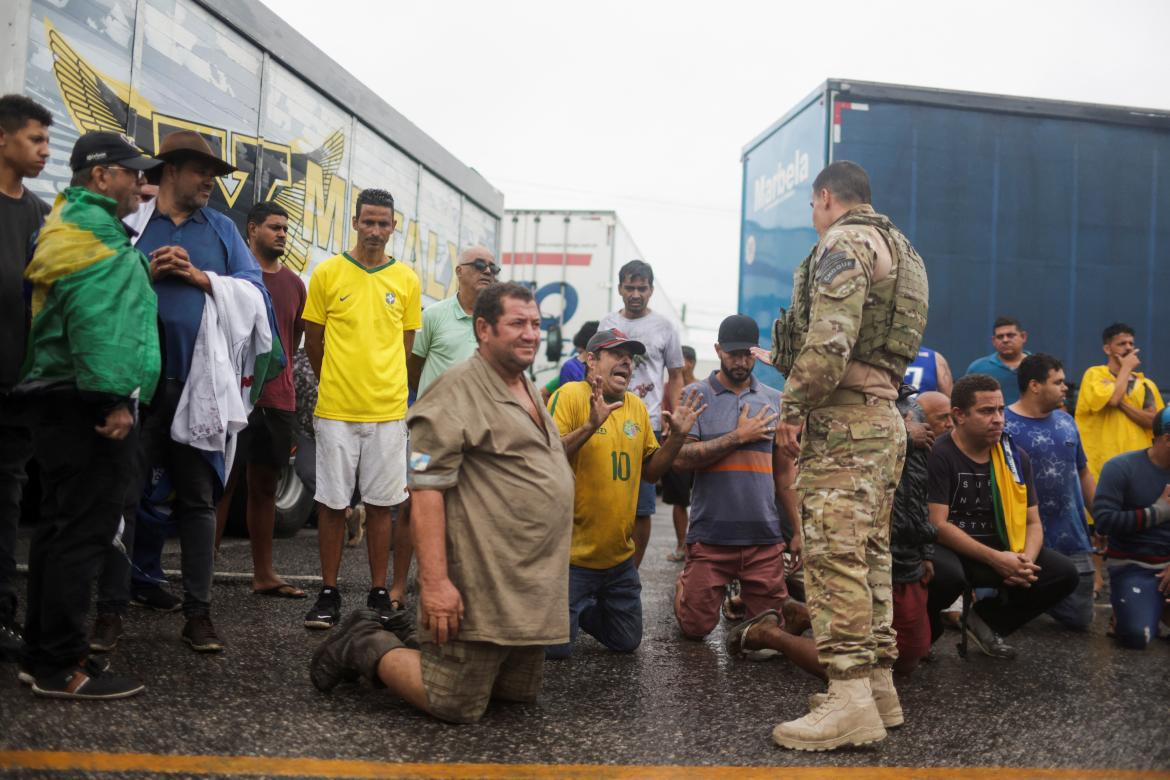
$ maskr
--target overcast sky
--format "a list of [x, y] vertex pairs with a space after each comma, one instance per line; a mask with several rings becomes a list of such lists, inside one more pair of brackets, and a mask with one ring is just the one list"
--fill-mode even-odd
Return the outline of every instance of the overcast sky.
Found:
[[456, 2], [449, 0], [264, 0], [299, 31], [505, 194], [507, 208], [593, 208], [617, 210], [675, 305], [688, 304], [691, 323], [703, 327], [734, 311], [736, 299], [742, 147], [828, 77], [1049, 98], [1170, 109], [1169, 1], [1093, 2], [750, 2]]

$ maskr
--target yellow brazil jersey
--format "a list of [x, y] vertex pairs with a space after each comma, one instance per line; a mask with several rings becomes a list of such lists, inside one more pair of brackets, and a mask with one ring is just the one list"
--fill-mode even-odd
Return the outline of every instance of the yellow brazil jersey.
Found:
[[[634, 394], [627, 392], [623, 403], [585, 443], [570, 462], [575, 476], [574, 515], [570, 562], [574, 565], [592, 569], [610, 568], [628, 560], [634, 553], [633, 531], [643, 463], [658, 447], [645, 404]], [[592, 389], [588, 382], [578, 381], [564, 384], [549, 400], [549, 410], [561, 434], [565, 435], [585, 424], [589, 417]]]
[[351, 422], [382, 422], [402, 419], [406, 416], [408, 392], [403, 333], [421, 328], [420, 282], [415, 272], [404, 264], [391, 259], [383, 265], [368, 269], [343, 252], [320, 263], [312, 272], [302, 319], [325, 326], [324, 353], [315, 414], [323, 418]]

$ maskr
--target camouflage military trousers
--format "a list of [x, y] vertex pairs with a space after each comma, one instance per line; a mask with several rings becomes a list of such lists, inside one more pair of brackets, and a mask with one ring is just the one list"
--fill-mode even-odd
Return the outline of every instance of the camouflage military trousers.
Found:
[[875, 665], [889, 666], [897, 657], [893, 617], [890, 540], [890, 520], [893, 497], [905, 460], [906, 430], [892, 402], [871, 398], [867, 404], [823, 406], [809, 414], [802, 438], [796, 485], [801, 505], [806, 595], [819, 657], [830, 679], [866, 676]]

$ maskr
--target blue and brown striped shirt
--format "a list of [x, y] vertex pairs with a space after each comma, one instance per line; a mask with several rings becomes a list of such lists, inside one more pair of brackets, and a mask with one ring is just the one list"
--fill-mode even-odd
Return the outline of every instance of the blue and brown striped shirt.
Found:
[[[766, 440], [740, 446], [715, 463], [695, 471], [687, 542], [729, 546], [744, 546], [774, 544], [782, 541], [780, 511], [776, 498], [773, 471], [774, 436]], [[741, 409], [746, 406], [753, 418], [766, 408], [779, 415], [781, 396], [778, 391], [751, 378], [749, 387], [739, 394], [720, 383], [717, 370], [704, 381], [697, 382], [684, 390], [684, 397], [692, 388], [700, 392], [707, 408], [697, 420], [689, 435], [691, 440], [708, 441], [730, 433], [736, 428]]]

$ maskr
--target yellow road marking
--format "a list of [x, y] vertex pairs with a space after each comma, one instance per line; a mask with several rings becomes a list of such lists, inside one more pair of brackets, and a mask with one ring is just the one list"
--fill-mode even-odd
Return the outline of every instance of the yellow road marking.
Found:
[[573, 780], [599, 777], [646, 780], [693, 778], [697, 780], [751, 780], [777, 777], [777, 771], [799, 780], [845, 780], [864, 777], [879, 780], [905, 780], [909, 778], [937, 778], [941, 780], [1095, 780], [1103, 775], [1119, 780], [1147, 780], [1170, 778], [1170, 772], [1134, 770], [1066, 769], [987, 767], [960, 768], [852, 767], [818, 767], [658, 766], [581, 764], [401, 763], [353, 760], [282, 757], [14, 750], [0, 752], [0, 769], [105, 772], [140, 772], [152, 774], [203, 774], [237, 776], [349, 778], [374, 778], [460, 780], [464, 778], [509, 778]]

